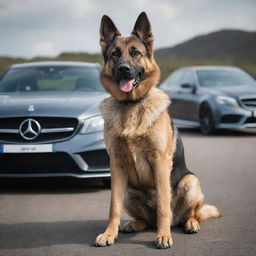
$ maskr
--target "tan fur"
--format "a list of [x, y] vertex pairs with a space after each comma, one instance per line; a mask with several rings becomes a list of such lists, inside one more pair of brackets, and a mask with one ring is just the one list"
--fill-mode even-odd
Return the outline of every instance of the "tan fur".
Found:
[[155, 159], [164, 157], [168, 164], [167, 168], [171, 169], [172, 143], [172, 132], [170, 124], [169, 116], [166, 110], [170, 102], [168, 96], [160, 90], [154, 87], [150, 92], [148, 97], [140, 104], [135, 104], [125, 105], [122, 103], [111, 97], [104, 100], [100, 106], [105, 122], [105, 140], [107, 149], [110, 156], [120, 159], [122, 167], [126, 170], [126, 174], [131, 184], [138, 187], [142, 184], [149, 187], [154, 186], [154, 173], [152, 169], [152, 165], [155, 161]]
[[[169, 97], [163, 92], [155, 87], [159, 79], [159, 69], [153, 57], [153, 38], [150, 25], [146, 16], [142, 12], [137, 21], [130, 37], [122, 37], [109, 17], [103, 16], [100, 30], [101, 36], [100, 42], [105, 59], [101, 74], [101, 79], [105, 88], [112, 96], [106, 99], [101, 103], [100, 107], [105, 123], [104, 135], [106, 147], [110, 157], [111, 181], [111, 200], [108, 225], [104, 233], [97, 236], [95, 246], [104, 246], [113, 244], [117, 236], [123, 205], [127, 213], [135, 219], [125, 224], [122, 230], [126, 232], [141, 231], [150, 227], [157, 227], [156, 248], [168, 248], [172, 246], [172, 238], [170, 230], [171, 225], [183, 224], [186, 232], [193, 233], [199, 231], [199, 221], [209, 217], [218, 217], [218, 212], [211, 207], [204, 205], [204, 199], [198, 178], [193, 175], [185, 175], [173, 192], [170, 182], [173, 155], [176, 149], [176, 132], [172, 129], [171, 122], [167, 109], [170, 103]], [[121, 92], [113, 76], [113, 69], [117, 63], [117, 59], [109, 57], [117, 46], [122, 52], [119, 60], [144, 66], [145, 76], [140, 85], [130, 92]], [[131, 57], [130, 51], [131, 47], [136, 47], [140, 52], [139, 56]], [[123, 103], [126, 100], [135, 100], [147, 95], [140, 103], [132, 104]]]
[[111, 135], [116, 136], [125, 136], [130, 137], [139, 136], [147, 133], [148, 131], [163, 112], [165, 112], [170, 103], [170, 100], [168, 96], [160, 90], [156, 88], [152, 88], [150, 92], [148, 98], [144, 100], [141, 104], [130, 104], [126, 105], [116, 99], [112, 97], [107, 98], [101, 103], [100, 107], [105, 123], [106, 128], [108, 129]]
[[213, 218], [212, 217], [216, 218], [221, 216], [221, 214], [220, 210], [216, 207], [212, 205], [208, 205], [206, 204], [201, 207], [203, 208], [198, 209], [198, 211], [196, 213], [196, 217], [198, 220], [200, 222], [209, 218]]

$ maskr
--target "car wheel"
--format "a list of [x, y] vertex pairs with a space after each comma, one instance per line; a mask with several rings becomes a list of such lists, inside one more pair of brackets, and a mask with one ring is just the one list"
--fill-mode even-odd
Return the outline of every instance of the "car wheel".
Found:
[[213, 116], [212, 111], [209, 105], [205, 104], [204, 103], [200, 109], [199, 117], [200, 123], [200, 129], [203, 134], [211, 134], [215, 132], [215, 127], [214, 120]]
[[109, 179], [103, 179], [102, 182], [105, 188], [106, 188], [110, 189], [111, 187], [111, 178], [107, 178]]

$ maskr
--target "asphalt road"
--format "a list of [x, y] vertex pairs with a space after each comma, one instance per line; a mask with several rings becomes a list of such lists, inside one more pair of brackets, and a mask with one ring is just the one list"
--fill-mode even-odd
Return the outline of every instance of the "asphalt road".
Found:
[[[219, 256], [223, 255], [256, 256], [256, 133], [226, 132], [212, 136], [203, 136], [197, 130], [189, 129], [182, 129], [181, 134], [184, 142], [188, 165], [193, 172], [197, 173], [201, 181], [204, 194], [208, 203], [212, 203], [221, 208], [223, 216], [217, 219], [211, 219], [201, 223], [201, 230], [198, 234], [192, 235], [184, 234], [181, 227], [173, 228], [173, 234], [174, 244], [171, 250], [158, 250], [154, 248], [155, 231], [151, 230], [135, 234], [119, 234], [118, 240], [115, 245], [105, 248], [97, 248], [93, 246], [96, 235], [104, 231], [107, 220], [110, 196], [110, 191], [103, 188], [100, 182], [89, 180], [83, 183], [71, 180], [42, 180], [12, 181], [8, 180], [0, 182], [0, 256], [35, 256], [39, 255], [74, 256], [82, 255], [86, 256], [95, 255], [110, 256], [123, 255], [142, 256], [160, 255]], [[127, 215], [123, 214], [123, 221], [129, 219]]]

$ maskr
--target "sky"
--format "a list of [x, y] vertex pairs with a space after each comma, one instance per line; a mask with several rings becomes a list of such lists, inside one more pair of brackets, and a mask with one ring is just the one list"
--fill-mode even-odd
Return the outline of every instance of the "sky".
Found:
[[256, 31], [256, 0], [130, 0], [126, 1], [120, 0], [0, 0], [0, 56], [6, 56], [25, 57], [29, 58], [37, 56], [49, 56], [53, 57], [63, 52], [84, 52], [95, 53], [100, 51], [99, 44], [99, 28], [101, 16], [105, 14], [111, 17], [120, 31], [124, 35], [129, 35], [132, 30], [137, 17], [142, 11], [146, 11], [151, 23], [155, 40], [155, 48], [159, 48], [173, 46], [196, 36], [208, 33], [222, 29], [239, 29], [249, 31]]

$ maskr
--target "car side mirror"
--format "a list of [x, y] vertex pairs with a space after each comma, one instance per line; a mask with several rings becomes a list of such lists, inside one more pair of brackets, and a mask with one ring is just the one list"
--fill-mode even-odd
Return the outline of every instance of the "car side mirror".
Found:
[[193, 84], [187, 83], [183, 83], [182, 85], [181, 83], [181, 88], [186, 89], [190, 89], [191, 91], [191, 93], [195, 93], [196, 91], [196, 86]]

